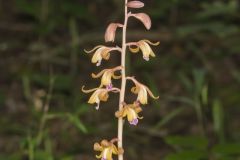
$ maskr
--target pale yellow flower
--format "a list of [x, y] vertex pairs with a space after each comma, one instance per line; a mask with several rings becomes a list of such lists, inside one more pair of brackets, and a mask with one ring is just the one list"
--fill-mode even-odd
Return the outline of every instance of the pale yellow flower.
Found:
[[117, 139], [114, 139], [110, 141], [110, 142], [106, 140], [102, 140], [100, 144], [99, 143], [95, 143], [94, 145], [94, 149], [95, 151], [99, 151], [101, 152], [100, 155], [96, 155], [96, 158], [103, 160], [113, 160], [112, 157], [113, 153], [114, 155], [123, 154], [123, 152], [124, 152], [122, 148], [117, 148], [114, 143], [117, 142]]
[[96, 108], [98, 111], [100, 104], [100, 102], [103, 101], [104, 101], [104, 102], [108, 100], [109, 96], [109, 94], [107, 93], [112, 92], [119, 92], [121, 91], [117, 88], [110, 88], [112, 89], [106, 88], [96, 88], [88, 90], [85, 90], [83, 85], [82, 90], [84, 93], [88, 93], [93, 92], [93, 93], [89, 99], [88, 102], [90, 104], [95, 104], [95, 103], [97, 104]]
[[131, 125], [137, 125], [138, 123], [138, 119], [142, 119], [144, 117], [140, 117], [139, 118], [138, 113], [140, 113], [142, 110], [138, 102], [134, 102], [133, 104], [125, 104], [122, 109], [122, 110], [116, 112], [115, 115], [115, 116], [119, 118], [122, 117], [122, 118], [127, 117], [128, 120]]
[[121, 77], [121, 75], [118, 76], [116, 75], [115, 74], [116, 71], [122, 70], [123, 67], [121, 66], [117, 66], [117, 67], [110, 69], [105, 69], [100, 72], [101, 73], [96, 74], [92, 73], [92, 77], [94, 78], [98, 78], [102, 76], [101, 80], [101, 84], [100, 87], [105, 86], [109, 89], [113, 88], [112, 87], [112, 78], [115, 79], [120, 79]]
[[[141, 40], [137, 42], [130, 42], [129, 44], [129, 48], [131, 52], [136, 53], [140, 51], [138, 50], [141, 50], [143, 55], [143, 58], [147, 61], [148, 61], [150, 56], [155, 57], [155, 55], [151, 48], [149, 44], [156, 46], [160, 44], [159, 42], [153, 43], [148, 40]], [[138, 47], [134, 48], [131, 47], [133, 45]]]
[[96, 63], [96, 66], [100, 66], [102, 61], [102, 59], [108, 60], [110, 57], [110, 52], [114, 50], [119, 50], [120, 52], [120, 48], [118, 47], [108, 47], [101, 45], [99, 45], [97, 46], [91, 50], [90, 51], [84, 50], [87, 54], [88, 53], [94, 52], [94, 53], [91, 60], [92, 63]]
[[152, 98], [156, 99], [160, 98], [153, 95], [153, 94], [148, 87], [138, 82], [135, 78], [131, 77], [127, 77], [127, 79], [132, 80], [134, 82], [135, 86], [136, 87], [132, 87], [131, 91], [135, 94], [139, 95], [137, 97], [137, 101], [141, 103], [142, 104], [147, 104], [148, 102], [148, 93]]

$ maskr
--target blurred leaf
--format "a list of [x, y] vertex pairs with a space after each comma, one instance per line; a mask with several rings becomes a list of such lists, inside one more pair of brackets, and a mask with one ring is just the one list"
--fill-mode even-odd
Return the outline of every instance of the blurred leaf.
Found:
[[88, 134], [88, 131], [86, 127], [85, 126], [81, 121], [76, 115], [69, 114], [67, 115], [69, 120], [72, 124], [73, 124], [81, 131], [86, 134], [87, 132]]
[[36, 149], [35, 154], [34, 158], [35, 156], [34, 160], [53, 160], [52, 157], [52, 155], [51, 155], [47, 152], [43, 150], [37, 150]]
[[197, 151], [181, 151], [183, 152], [171, 154], [166, 157], [165, 160], [199, 160], [208, 159], [207, 156], [207, 152]]
[[165, 96], [164, 98], [168, 100], [169, 101], [174, 101], [184, 103], [191, 106], [195, 106], [195, 102], [191, 99], [188, 97], [174, 96]]
[[45, 148], [45, 152], [47, 153], [49, 157], [48, 160], [53, 160], [54, 158], [53, 159], [52, 146], [52, 142], [50, 138], [51, 137], [46, 137], [48, 138], [45, 138], [44, 144]]
[[225, 144], [221, 144], [214, 146], [212, 150], [214, 154], [216, 154], [218, 156], [226, 156], [235, 155], [240, 156], [240, 143], [227, 143]]
[[23, 92], [26, 99], [29, 100], [32, 98], [31, 93], [31, 87], [29, 77], [27, 75], [23, 75], [22, 78]]
[[74, 160], [74, 156], [66, 156], [68, 157], [64, 157], [59, 160]]
[[[55, 82], [54, 83], [54, 89], [65, 90], [69, 90], [70, 87], [71, 89], [72, 79], [70, 76], [66, 75], [57, 74], [59, 75], [54, 75]], [[49, 80], [50, 76], [47, 74], [35, 74], [31, 75], [31, 77], [32, 81], [36, 83], [41, 86], [46, 87], [49, 85]]]
[[224, 37], [239, 33], [239, 27], [235, 25], [227, 25], [221, 22], [206, 22], [208, 23], [192, 24], [191, 24], [179, 27], [178, 28], [176, 31], [177, 35], [180, 37], [184, 37], [189, 35], [198, 33], [199, 32], [209, 32], [222, 38], [224, 38]]
[[197, 18], [208, 18], [212, 16], [222, 15], [224, 16], [228, 16], [232, 14], [237, 12], [238, 8], [238, 1], [236, 0], [229, 0], [228, 2], [216, 1], [215, 1], [211, 3], [203, 3], [202, 8], [203, 6], [204, 10], [196, 15]]
[[230, 72], [232, 73], [232, 74], [235, 79], [236, 79], [239, 84], [240, 84], [240, 72], [236, 70], [234, 70]]
[[17, 153], [7, 154], [9, 155], [5, 154], [7, 155], [1, 153], [0, 156], [0, 160], [18, 160], [20, 156], [21, 158], [22, 154], [21, 153]]
[[193, 85], [191, 81], [187, 76], [182, 73], [179, 72], [178, 75], [179, 79], [187, 90], [187, 91], [191, 93], [193, 90]]
[[215, 101], [214, 99], [213, 106], [213, 112], [212, 110], [213, 117], [213, 121], [214, 129], [217, 134], [219, 138], [223, 143], [224, 139], [224, 113], [223, 108], [220, 101], [216, 99]]
[[[158, 87], [151, 76], [151, 75], [146, 72], [144, 72], [144, 76], [147, 80], [148, 81], [148, 85], [150, 89], [153, 93], [154, 95], [158, 96], [159, 94]], [[156, 100], [153, 101], [154, 105], [154, 106], [159, 107], [160, 107], [160, 105], [158, 101]]]
[[4, 103], [6, 98], [4, 93], [0, 88], [0, 110], [1, 108]]
[[38, 18], [38, 14], [40, 11], [38, 1], [34, 1], [22, 0], [15, 0], [16, 6], [19, 11], [25, 14], [27, 14], [36, 18], [37, 20]]
[[155, 125], [154, 129], [158, 129], [165, 125], [166, 124], [174, 118], [181, 113], [182, 113], [182, 110], [183, 112], [185, 108], [178, 108], [174, 110], [173, 111], [166, 115]]
[[202, 101], [203, 104], [206, 105], [208, 104], [208, 87], [206, 84], [202, 89], [201, 95]]
[[208, 145], [208, 139], [204, 138], [205, 137], [189, 136], [169, 136], [165, 138], [165, 142], [170, 145], [173, 146], [175, 146], [179, 148], [186, 148], [193, 149], [206, 150]]
[[79, 5], [74, 3], [70, 1], [64, 1], [60, 4], [62, 4], [61, 6], [62, 12], [66, 13], [75, 17], [87, 17], [89, 16], [88, 12], [87, 7], [83, 5]]
[[205, 78], [205, 72], [203, 70], [199, 69], [194, 69], [193, 71], [193, 75], [195, 87], [194, 88], [196, 89], [194, 89], [197, 95], [199, 95], [201, 92], [204, 84]]

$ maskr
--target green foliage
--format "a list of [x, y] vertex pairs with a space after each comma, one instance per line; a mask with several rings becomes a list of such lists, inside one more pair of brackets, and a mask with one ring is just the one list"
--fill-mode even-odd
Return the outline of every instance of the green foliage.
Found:
[[208, 145], [208, 141], [207, 139], [203, 137], [191, 136], [184, 136], [186, 137], [180, 136], [169, 136], [165, 138], [165, 142], [170, 145], [173, 146], [180, 147], [182, 149], [193, 149], [202, 150], [206, 150]]
[[215, 100], [213, 103], [213, 121], [215, 132], [217, 133], [218, 137], [220, 140], [220, 141], [224, 142], [225, 137], [224, 122], [224, 118], [225, 120], [224, 115], [225, 117], [224, 112], [221, 102], [219, 100]]
[[240, 143], [235, 143], [217, 144], [210, 148], [209, 150], [209, 142], [207, 138], [194, 136], [169, 136], [165, 138], [165, 142], [176, 149], [177, 153], [171, 153], [165, 157], [165, 160], [206, 160], [210, 158], [208, 157], [213, 157], [217, 159], [234, 159], [239, 158], [240, 154], [239, 148]]

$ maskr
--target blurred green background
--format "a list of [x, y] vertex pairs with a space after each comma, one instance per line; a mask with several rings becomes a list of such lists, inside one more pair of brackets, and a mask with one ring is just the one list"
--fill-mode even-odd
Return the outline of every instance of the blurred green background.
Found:
[[[92, 149], [94, 143], [104, 138], [109, 139], [117, 136], [117, 121], [114, 117], [114, 113], [117, 109], [117, 95], [111, 95], [108, 103], [102, 103], [99, 112], [86, 103], [89, 96], [84, 94], [80, 91], [81, 86], [85, 84], [89, 88], [99, 86], [99, 80], [92, 80], [90, 75], [99, 71], [104, 68], [116, 66], [120, 62], [118, 54], [112, 54], [111, 59], [98, 68], [90, 63], [91, 55], [84, 54], [83, 49], [90, 49], [99, 44], [104, 44], [104, 35], [105, 29], [110, 22], [123, 22], [123, 0], [4, 0], [0, 0], [0, 122], [0, 160], [90, 160], [95, 159], [95, 153]], [[240, 13], [238, 0], [145, 0], [145, 9], [138, 9], [131, 12], [146, 12], [151, 16], [153, 23], [151, 31], [146, 31], [143, 25], [136, 20], [130, 19], [128, 30], [128, 40], [135, 41], [146, 38], [153, 41], [161, 41], [161, 45], [153, 49], [157, 56], [146, 63], [142, 58], [141, 54], [128, 54], [128, 74], [133, 75], [142, 82], [149, 86], [154, 93], [160, 95], [160, 99], [156, 101], [151, 101], [142, 113], [144, 117], [137, 127], [130, 127], [127, 123], [124, 128], [125, 159], [140, 160], [240, 160], [240, 62]], [[117, 37], [115, 45], [121, 43], [121, 35], [119, 30]], [[130, 94], [126, 96], [129, 102], [136, 97]]]

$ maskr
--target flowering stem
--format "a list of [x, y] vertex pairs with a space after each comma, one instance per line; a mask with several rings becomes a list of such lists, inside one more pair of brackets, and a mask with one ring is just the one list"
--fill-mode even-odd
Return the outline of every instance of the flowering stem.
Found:
[[[126, 59], [126, 31], [127, 27], [128, 15], [127, 4], [128, 0], [125, 0], [125, 5], [124, 3], [125, 9], [125, 16], [123, 28], [122, 41], [122, 49], [121, 60], [122, 72], [121, 88], [119, 102], [119, 110], [122, 110], [123, 106], [124, 99], [125, 95], [126, 79], [125, 61]], [[118, 148], [123, 148], [123, 118], [121, 117], [119, 118], [118, 119]], [[119, 154], [118, 156], [118, 160], [123, 160], [123, 154]]]

